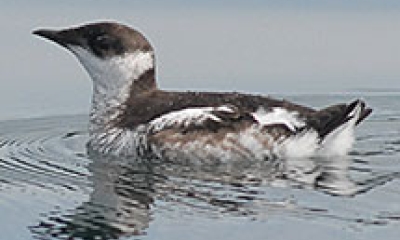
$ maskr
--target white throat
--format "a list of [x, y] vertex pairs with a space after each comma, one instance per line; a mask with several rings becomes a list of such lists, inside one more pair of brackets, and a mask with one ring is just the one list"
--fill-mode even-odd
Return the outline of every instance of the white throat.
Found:
[[93, 90], [92, 107], [90, 117], [90, 130], [92, 134], [95, 131], [103, 131], [111, 120], [118, 116], [123, 107], [122, 105], [129, 96], [132, 85], [147, 71], [154, 68], [154, 54], [152, 51], [144, 52], [139, 50], [132, 53], [126, 53], [126, 54], [105, 59], [99, 58], [89, 51], [80, 47], [70, 47], [71, 51], [74, 53], [90, 75], [93, 81]]

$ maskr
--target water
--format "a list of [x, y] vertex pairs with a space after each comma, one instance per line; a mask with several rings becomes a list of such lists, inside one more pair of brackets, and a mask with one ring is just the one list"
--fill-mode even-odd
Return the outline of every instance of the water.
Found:
[[374, 114], [357, 130], [357, 145], [347, 158], [287, 160], [276, 162], [240, 162], [210, 165], [166, 163], [144, 159], [105, 159], [87, 154], [85, 147], [87, 139], [87, 117], [83, 115], [51, 117], [0, 122], [0, 239], [208, 239], [398, 239], [400, 232], [400, 116], [399, 93], [364, 93], [359, 94], [286, 96], [291, 100], [315, 106], [320, 106], [353, 99], [361, 94], [374, 109]]

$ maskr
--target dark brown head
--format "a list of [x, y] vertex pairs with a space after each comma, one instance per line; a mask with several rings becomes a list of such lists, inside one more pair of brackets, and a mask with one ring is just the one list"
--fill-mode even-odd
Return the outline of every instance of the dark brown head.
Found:
[[76, 47], [80, 47], [91, 52], [98, 57], [104, 59], [137, 51], [147, 52], [153, 50], [150, 44], [144, 36], [139, 32], [122, 24], [109, 22], [100, 22], [62, 30], [46, 30], [42, 29], [34, 31], [33, 34], [49, 39], [69, 49]]

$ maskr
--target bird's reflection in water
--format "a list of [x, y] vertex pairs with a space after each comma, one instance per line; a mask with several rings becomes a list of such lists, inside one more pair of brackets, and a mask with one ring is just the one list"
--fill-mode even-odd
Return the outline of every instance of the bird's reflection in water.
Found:
[[123, 236], [130, 236], [143, 234], [144, 230], [148, 228], [152, 218], [151, 210], [155, 197], [156, 190], [154, 188], [159, 181], [164, 181], [163, 177], [152, 171], [158, 164], [149, 164], [149, 161], [129, 161], [125, 159], [116, 159], [104, 158], [93, 156], [92, 161], [88, 167], [91, 175], [88, 179], [92, 187], [88, 200], [75, 209], [70, 209], [67, 213], [54, 211], [41, 221], [39, 225], [30, 228], [37, 239], [117, 239]]
[[349, 170], [351, 162], [351, 158], [341, 156], [343, 157], [327, 158], [305, 159], [290, 159], [286, 161], [286, 167], [284, 171], [284, 176], [289, 179], [288, 183], [292, 185], [296, 185], [302, 188], [312, 188], [326, 193], [331, 195], [348, 196], [353, 196], [361, 192], [361, 185], [353, 180], [350, 175]]
[[[350, 162], [348, 158], [334, 159], [298, 159], [283, 161], [247, 161], [209, 164], [175, 163], [156, 161], [151, 161], [147, 159], [137, 160], [107, 159], [91, 156], [92, 162], [88, 167], [91, 173], [90, 181], [93, 188], [88, 200], [75, 209], [65, 212], [46, 214], [45, 220], [30, 228], [37, 239], [117, 239], [123, 237], [146, 234], [154, 217], [154, 209], [160, 208], [157, 203], [174, 206], [176, 210], [183, 206], [190, 209], [192, 214], [205, 211], [209, 216], [222, 212], [233, 216], [238, 215], [251, 214], [252, 218], [257, 217], [258, 209], [254, 209], [252, 203], [261, 201], [266, 208], [274, 196], [269, 196], [268, 189], [272, 186], [282, 185], [289, 188], [311, 188], [335, 195], [356, 195], [360, 190], [359, 185], [349, 177], [348, 167]], [[286, 211], [283, 204], [282, 211]]]

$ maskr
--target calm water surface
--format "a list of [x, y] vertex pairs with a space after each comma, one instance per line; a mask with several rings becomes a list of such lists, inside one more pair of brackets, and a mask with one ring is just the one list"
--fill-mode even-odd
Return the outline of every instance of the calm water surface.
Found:
[[[85, 150], [87, 120], [86, 116], [65, 116], [0, 122], [0, 239], [195, 239], [397, 239], [400, 234], [400, 115], [400, 94], [381, 93], [361, 93], [374, 110], [374, 114], [357, 130], [357, 145], [347, 158], [290, 160], [267, 162], [238, 162], [210, 165], [192, 164], [182, 165], [145, 159], [106, 159], [96, 156], [89, 156]], [[288, 96], [288, 99], [319, 107], [335, 102], [347, 101], [356, 98], [350, 94], [326, 96], [312, 95]]]

